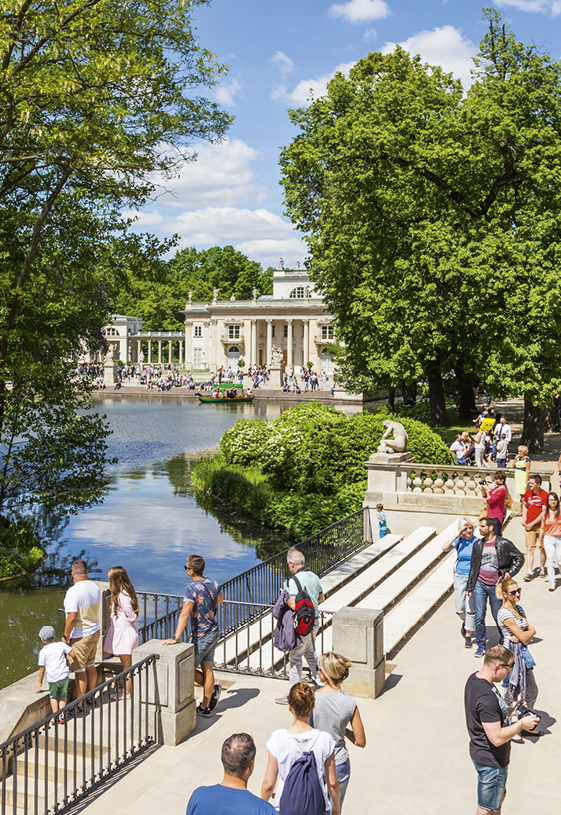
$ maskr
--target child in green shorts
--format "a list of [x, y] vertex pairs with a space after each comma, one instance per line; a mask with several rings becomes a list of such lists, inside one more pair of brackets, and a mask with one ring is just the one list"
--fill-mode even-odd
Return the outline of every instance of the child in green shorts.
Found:
[[[52, 626], [46, 625], [39, 630], [38, 634], [44, 645], [38, 656], [39, 672], [38, 682], [35, 688], [36, 693], [40, 692], [45, 674], [47, 675], [50, 702], [52, 711], [55, 715], [66, 705], [69, 679], [69, 670], [66, 657], [73, 654], [71, 647], [64, 642], [55, 640], [55, 631]], [[59, 713], [58, 720], [62, 725], [64, 722], [64, 714]], [[55, 725], [55, 717], [50, 719], [50, 724]]]

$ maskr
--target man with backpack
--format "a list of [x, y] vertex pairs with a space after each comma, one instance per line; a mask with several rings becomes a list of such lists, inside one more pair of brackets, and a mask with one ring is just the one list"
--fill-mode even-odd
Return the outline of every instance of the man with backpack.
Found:
[[[310, 669], [312, 678], [317, 684], [317, 660], [315, 650], [315, 636], [317, 631], [319, 619], [318, 605], [323, 602], [325, 598], [320, 581], [317, 575], [305, 568], [305, 557], [296, 547], [288, 550], [287, 559], [288, 568], [292, 576], [288, 580], [287, 588], [289, 597], [288, 604], [294, 613], [294, 625], [300, 641], [293, 650], [289, 651], [290, 677], [290, 683], [291, 687], [302, 681], [302, 661], [304, 657]], [[288, 705], [288, 696], [275, 699], [277, 704]]]

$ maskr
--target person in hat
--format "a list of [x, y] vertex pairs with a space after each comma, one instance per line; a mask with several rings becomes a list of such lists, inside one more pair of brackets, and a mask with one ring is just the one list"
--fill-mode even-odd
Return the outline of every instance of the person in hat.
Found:
[[[66, 706], [69, 680], [69, 670], [66, 656], [73, 656], [72, 648], [64, 642], [55, 640], [55, 629], [49, 625], [45, 625], [39, 630], [38, 635], [44, 645], [38, 656], [39, 673], [38, 682], [35, 688], [35, 693], [40, 693], [46, 672], [51, 708], [54, 715], [58, 714], [58, 721], [64, 724], [64, 714], [58, 712]], [[49, 722], [54, 725], [56, 720], [54, 716]]]

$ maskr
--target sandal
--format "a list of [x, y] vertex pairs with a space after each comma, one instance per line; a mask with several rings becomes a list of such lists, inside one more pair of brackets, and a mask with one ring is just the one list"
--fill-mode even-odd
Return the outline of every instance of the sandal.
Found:
[[546, 578], [546, 571], [543, 569], [541, 569], [540, 572], [540, 578]]
[[529, 582], [533, 580], [534, 578], [533, 574], [529, 573], [525, 575], [523, 579], [525, 582]]

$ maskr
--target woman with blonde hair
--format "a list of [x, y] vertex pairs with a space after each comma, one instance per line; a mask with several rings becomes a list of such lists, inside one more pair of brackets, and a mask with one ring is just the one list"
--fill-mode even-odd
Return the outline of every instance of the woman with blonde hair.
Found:
[[320, 680], [324, 683], [323, 687], [316, 691], [315, 704], [310, 723], [315, 727], [330, 734], [335, 742], [335, 762], [340, 792], [340, 803], [342, 808], [350, 777], [350, 758], [346, 747], [345, 738], [349, 739], [355, 746], [364, 748], [366, 744], [365, 730], [356, 701], [345, 694], [341, 689], [342, 684], [348, 676], [352, 663], [342, 655], [332, 652], [326, 652], [318, 658], [318, 672]]
[[[303, 811], [298, 789], [295, 789], [289, 778], [293, 765], [309, 752], [313, 753], [318, 777], [319, 789], [317, 788], [319, 799], [314, 801], [315, 805], [314, 809], [306, 808], [307, 815], [323, 815], [329, 811], [329, 802], [325, 787], [326, 783], [332, 806], [330, 815], [341, 815], [339, 785], [334, 758], [335, 742], [331, 735], [311, 727], [309, 722], [314, 706], [314, 690], [308, 685], [299, 681], [289, 689], [288, 700], [289, 709], [293, 716], [293, 722], [290, 728], [277, 730], [273, 732], [267, 744], [268, 754], [268, 762], [261, 790], [261, 798], [267, 801], [273, 796], [273, 804], [280, 813], [287, 812], [294, 813]], [[308, 802], [313, 800], [315, 796], [310, 795]], [[311, 785], [308, 781], [308, 793]]]
[[514, 471], [514, 487], [520, 502], [520, 511], [519, 516], [522, 516], [522, 506], [527, 487], [531, 466], [531, 460], [529, 456], [529, 451], [528, 447], [524, 445], [520, 445], [517, 450], [517, 454], [512, 464]]
[[[502, 597], [503, 603], [498, 612], [497, 619], [503, 638], [504, 645], [515, 654], [514, 667], [508, 679], [508, 688], [505, 694], [505, 700], [510, 706], [515, 706], [517, 702], [533, 709], [539, 693], [534, 674], [535, 663], [528, 650], [527, 645], [536, 634], [536, 629], [528, 623], [524, 609], [519, 603], [521, 596], [521, 589], [512, 578], [507, 577], [499, 585], [497, 594]], [[540, 735], [534, 731], [532, 735]]]
[[[111, 612], [110, 623], [104, 645], [104, 651], [118, 656], [121, 661], [124, 670], [132, 666], [132, 651], [139, 646], [139, 635], [137, 625], [139, 609], [136, 593], [125, 568], [121, 566], [109, 568], [108, 575], [111, 598], [110, 604]], [[131, 678], [129, 674], [126, 684], [126, 694], [130, 696]], [[119, 692], [119, 698], [123, 698], [123, 688]]]

